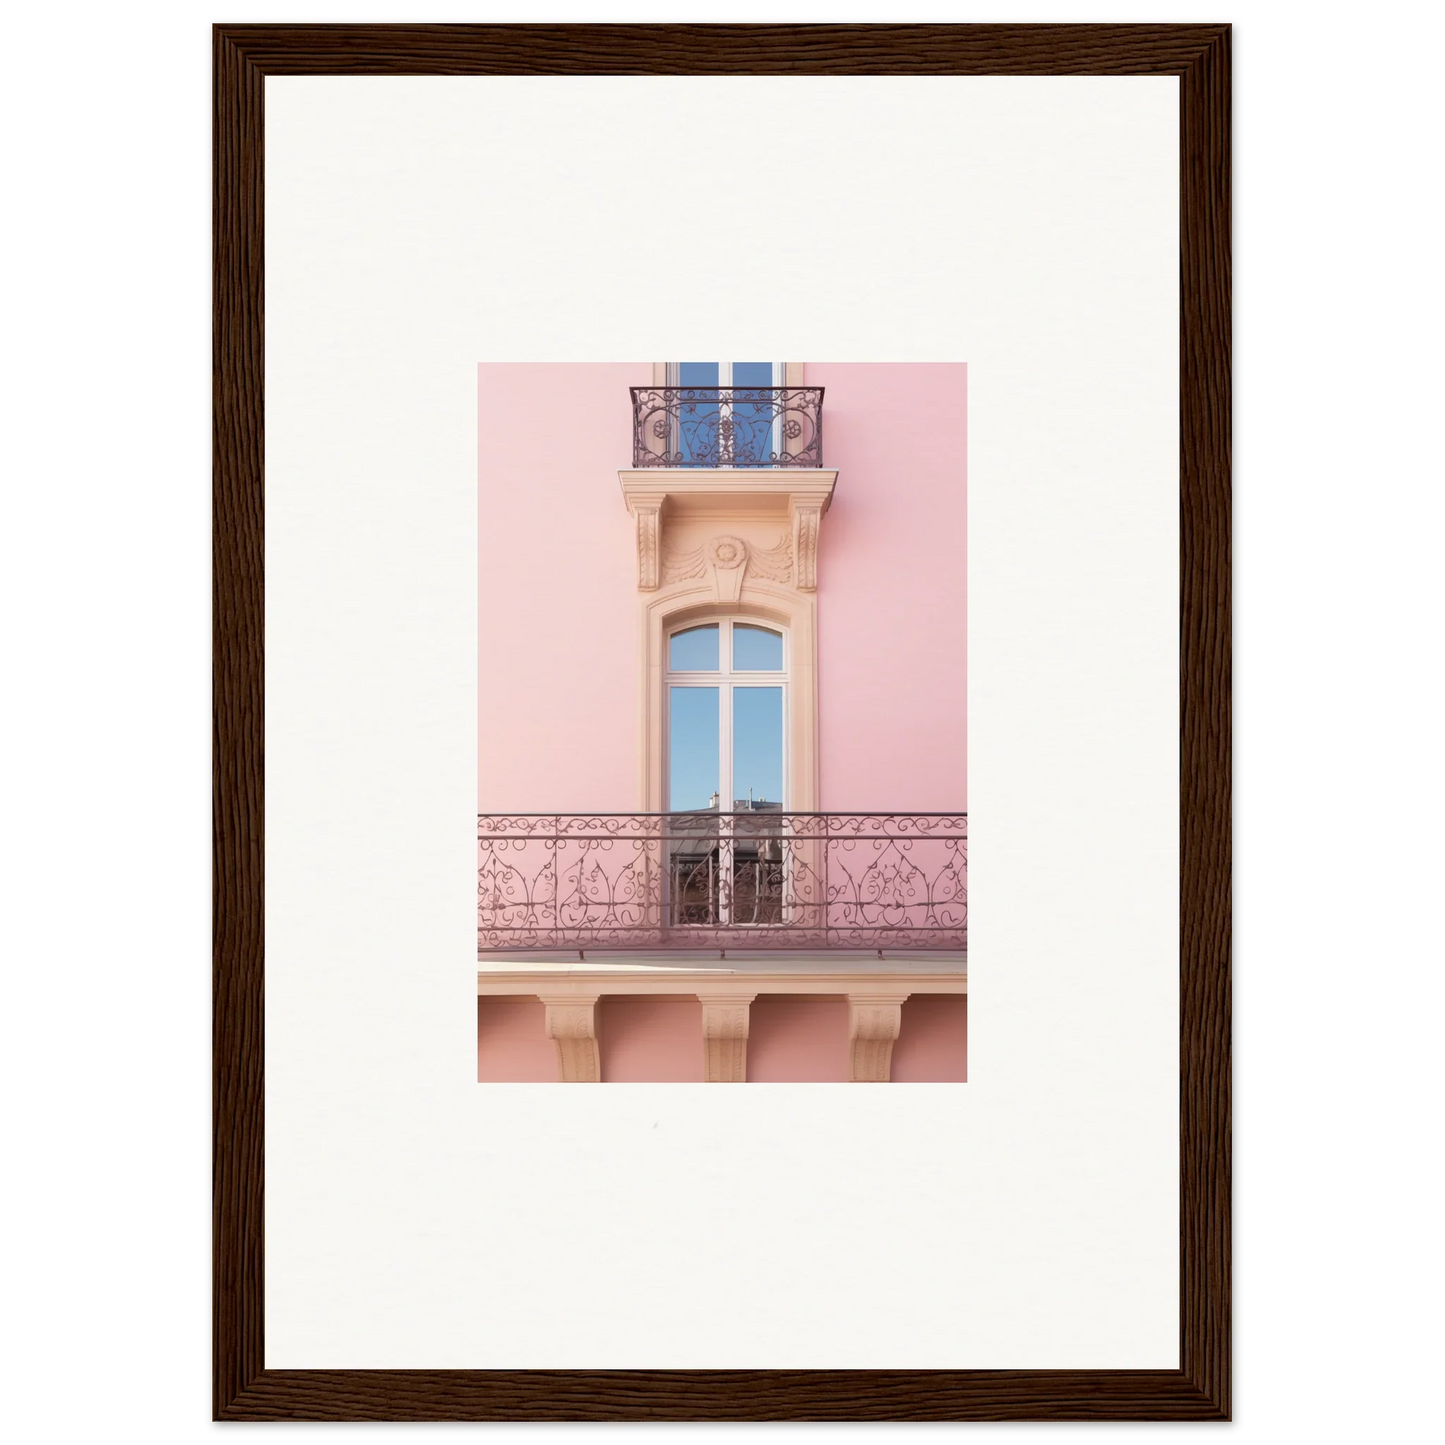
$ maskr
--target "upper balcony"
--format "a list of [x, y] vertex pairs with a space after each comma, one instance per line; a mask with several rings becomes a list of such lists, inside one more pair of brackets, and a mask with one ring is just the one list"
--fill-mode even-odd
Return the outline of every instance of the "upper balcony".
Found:
[[731, 813], [715, 808], [679, 814], [481, 815], [478, 820], [478, 950], [480, 955], [547, 952], [722, 952], [726, 957], [781, 951], [967, 951], [967, 814], [958, 813], [791, 813], [739, 801]]
[[706, 387], [654, 386], [630, 388], [633, 408], [633, 468], [818, 468], [822, 466], [822, 387], [792, 386], [768, 387]]

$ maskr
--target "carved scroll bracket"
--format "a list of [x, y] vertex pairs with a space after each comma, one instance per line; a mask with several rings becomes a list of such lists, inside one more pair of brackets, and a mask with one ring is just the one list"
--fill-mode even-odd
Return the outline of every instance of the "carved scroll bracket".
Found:
[[727, 997], [702, 998], [704, 1062], [704, 1082], [746, 1082], [746, 1053], [749, 1024], [750, 1006], [755, 994], [750, 993]]
[[795, 562], [795, 584], [800, 590], [814, 591], [817, 585], [817, 554], [822, 512], [821, 506], [805, 502], [801, 503], [795, 498], [792, 505], [793, 551]]
[[557, 1053], [559, 1082], [601, 1082], [600, 1055], [596, 1027], [596, 1008], [598, 997], [550, 997], [542, 996], [546, 1017], [546, 1035], [554, 1041]]
[[892, 1046], [901, 1033], [901, 1007], [908, 995], [901, 994], [893, 997], [870, 995], [849, 995], [850, 1080], [854, 1082], [888, 1082], [890, 1078]]
[[634, 511], [637, 532], [638, 578], [639, 589], [645, 591], [656, 590], [659, 584], [661, 536], [661, 505], [639, 505]]

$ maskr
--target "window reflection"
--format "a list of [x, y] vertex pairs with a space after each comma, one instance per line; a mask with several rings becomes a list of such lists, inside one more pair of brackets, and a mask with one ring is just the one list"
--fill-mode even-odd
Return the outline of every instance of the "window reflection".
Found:
[[669, 668], [675, 671], [717, 671], [719, 667], [719, 628], [717, 623], [688, 629], [672, 634], [669, 649]]
[[776, 812], [782, 806], [783, 766], [783, 712], [781, 687], [740, 687], [733, 688], [733, 805], [737, 811], [754, 810], [764, 803]]
[[716, 687], [674, 687], [669, 688], [669, 807], [678, 812], [718, 807], [720, 761], [720, 690]]
[[735, 624], [733, 628], [733, 668], [745, 671], [781, 671], [783, 667], [783, 639], [779, 632], [753, 625]]

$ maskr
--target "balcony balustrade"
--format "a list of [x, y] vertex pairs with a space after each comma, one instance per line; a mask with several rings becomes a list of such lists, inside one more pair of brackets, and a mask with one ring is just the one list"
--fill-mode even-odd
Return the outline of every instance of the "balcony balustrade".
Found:
[[822, 466], [822, 387], [658, 387], [630, 388], [633, 406], [633, 467], [817, 468]]
[[478, 953], [592, 950], [598, 951], [967, 950], [967, 815], [942, 813], [789, 813], [751, 810], [739, 803], [739, 810], [658, 814], [480, 815], [478, 821]]

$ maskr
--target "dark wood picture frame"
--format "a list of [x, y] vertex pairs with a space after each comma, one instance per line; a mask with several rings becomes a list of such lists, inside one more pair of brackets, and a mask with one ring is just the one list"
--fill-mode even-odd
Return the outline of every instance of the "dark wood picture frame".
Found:
[[[214, 26], [214, 1413], [216, 1420], [1220, 1419], [1230, 1418], [1230, 28], [1226, 25]], [[1172, 75], [1180, 78], [1180, 1368], [1176, 1370], [268, 1370], [263, 1368], [263, 78], [268, 75], [691, 74]]]

